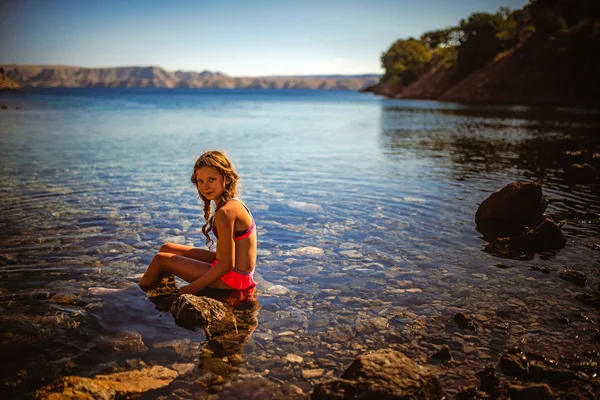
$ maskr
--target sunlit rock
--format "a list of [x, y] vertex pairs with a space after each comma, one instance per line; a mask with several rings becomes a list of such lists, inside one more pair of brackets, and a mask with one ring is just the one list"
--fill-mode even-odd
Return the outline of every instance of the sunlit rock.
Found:
[[[444, 395], [437, 376], [426, 368], [418, 365], [398, 351], [387, 349], [357, 357], [354, 361], [342, 375], [340, 379], [334, 379], [320, 383], [315, 388], [311, 396], [311, 400], [340, 398], [395, 398], [409, 400], [441, 399]], [[303, 369], [303, 377], [307, 378]]]
[[171, 306], [170, 311], [178, 324], [186, 328], [205, 327], [215, 323], [224, 318], [227, 312], [225, 305], [219, 301], [203, 296], [197, 296], [190, 294], [185, 294], [178, 297], [176, 301]]
[[36, 391], [35, 396], [36, 399], [49, 399], [49, 400], [69, 398], [88, 399], [113, 399], [118, 397], [141, 393], [167, 386], [179, 376], [177, 372], [161, 366], [152, 366], [154, 367], [140, 370], [123, 372], [105, 375], [98, 375], [92, 378], [73, 376], [64, 377], [55, 383], [44, 387]]

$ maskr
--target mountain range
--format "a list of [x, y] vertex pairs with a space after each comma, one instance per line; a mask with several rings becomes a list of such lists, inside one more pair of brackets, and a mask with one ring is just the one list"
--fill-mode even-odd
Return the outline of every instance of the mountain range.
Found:
[[251, 77], [232, 77], [219, 72], [204, 71], [200, 72], [186, 71], [169, 72], [157, 66], [141, 67], [85, 68], [70, 66], [38, 65], [2, 65], [6, 77], [23, 87], [97, 87], [148, 88], [230, 88], [301, 89], [349, 90], [359, 90], [372, 85], [379, 81], [380, 76], [375, 74], [365, 75], [281, 76]]

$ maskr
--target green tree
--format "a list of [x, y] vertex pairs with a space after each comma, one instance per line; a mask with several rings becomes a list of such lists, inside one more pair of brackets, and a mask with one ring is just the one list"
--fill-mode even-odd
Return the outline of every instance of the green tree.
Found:
[[505, 11], [502, 11], [495, 14], [483, 13], [477, 13], [471, 14], [467, 20], [461, 20], [459, 27], [461, 31], [460, 42], [457, 58], [459, 77], [465, 76], [471, 72], [482, 67], [489, 62], [499, 53], [503, 50], [509, 47], [511, 42], [514, 41], [512, 31], [511, 24], [507, 23]]
[[382, 65], [386, 72], [384, 78], [396, 77], [401, 79], [403, 84], [407, 85], [416, 80], [423, 71], [425, 67], [432, 58], [432, 54], [426, 42], [411, 38], [407, 40], [399, 40], [394, 43], [386, 53], [382, 55], [381, 59]]

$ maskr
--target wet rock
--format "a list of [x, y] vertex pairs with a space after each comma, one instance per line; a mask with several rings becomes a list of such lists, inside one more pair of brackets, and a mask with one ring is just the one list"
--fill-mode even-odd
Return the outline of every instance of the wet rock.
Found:
[[444, 347], [429, 357], [432, 359], [436, 361], [447, 362], [451, 360], [452, 359], [452, 355], [448, 346], [444, 346]]
[[542, 189], [540, 185], [534, 182], [512, 182], [499, 191], [494, 193], [484, 200], [477, 210], [475, 217], [475, 221], [479, 228], [489, 226], [489, 227], [504, 228], [509, 231], [531, 225], [541, 217], [547, 207], [547, 203], [542, 196]]
[[54, 384], [42, 388], [36, 391], [35, 398], [40, 399], [79, 398], [86, 399], [112, 399], [133, 394], [142, 393], [167, 386], [178, 376], [177, 372], [161, 366], [153, 366], [155, 367], [132, 371], [122, 372], [106, 375], [99, 375], [92, 378], [73, 376], [64, 377]]
[[176, 301], [171, 306], [170, 311], [178, 325], [188, 328], [206, 327], [223, 319], [227, 313], [227, 309], [223, 303], [208, 297], [191, 295], [192, 294], [185, 294], [178, 297]]
[[549, 217], [544, 217], [533, 227], [529, 229], [516, 240], [520, 248], [540, 251], [551, 250], [561, 248], [566, 244], [566, 239], [561, 230], [561, 225], [551, 218]]
[[510, 376], [516, 377], [520, 379], [526, 379], [528, 372], [528, 364], [526, 356], [521, 352], [517, 349], [513, 349], [503, 355], [500, 361], [500, 368], [503, 374]]
[[456, 395], [456, 399], [459, 400], [480, 400], [489, 399], [490, 397], [485, 393], [478, 390], [474, 387], [470, 387], [460, 390]]
[[554, 271], [557, 271], [557, 268], [550, 267], [544, 266], [532, 266], [530, 269], [534, 271], [537, 271], [542, 272], [547, 274]]
[[147, 351], [148, 347], [144, 343], [140, 334], [136, 332], [118, 332], [115, 336], [105, 337], [100, 337], [93, 339], [90, 343], [91, 348], [95, 348], [103, 351], [112, 352], [130, 352], [139, 353]]
[[302, 377], [305, 379], [313, 379], [321, 377], [325, 373], [324, 369], [318, 368], [320, 369], [306, 369], [302, 370]]
[[51, 297], [49, 301], [53, 303], [60, 304], [75, 304], [79, 303], [80, 299], [79, 296], [73, 294], [63, 293], [58, 293]]
[[583, 272], [575, 270], [569, 268], [564, 270], [559, 273], [560, 278], [561, 278], [568, 281], [573, 283], [579, 286], [585, 286], [587, 280], [586, 276]]
[[569, 181], [579, 183], [593, 182], [597, 179], [598, 174], [597, 170], [591, 165], [587, 163], [582, 164], [573, 164], [565, 169], [565, 179]]
[[441, 399], [443, 395], [437, 376], [424, 367], [418, 365], [398, 351], [387, 349], [357, 357], [340, 378], [322, 382], [316, 386], [311, 396], [312, 400], [321, 399], [377, 398], [395, 398], [408, 400], [427, 399]]
[[473, 323], [471, 319], [465, 314], [461, 312], [458, 312], [453, 318], [453, 319], [457, 324], [460, 329], [469, 329], [474, 330], [475, 328]]
[[583, 294], [575, 295], [575, 299], [585, 304], [598, 310], [600, 310], [600, 293], [587, 293]]
[[500, 381], [493, 366], [488, 366], [481, 371], [477, 372], [477, 376], [480, 381], [480, 386], [483, 391], [492, 395], [498, 393]]
[[514, 385], [509, 387], [509, 392], [511, 400], [528, 400], [532, 399], [541, 400], [549, 400], [554, 399], [554, 395], [551, 390], [549, 386], [545, 384], [531, 384], [533, 385], [523, 386]]
[[264, 291], [265, 296], [266, 295], [277, 296], [284, 296], [289, 294], [290, 290], [287, 288], [281, 285], [273, 285]]

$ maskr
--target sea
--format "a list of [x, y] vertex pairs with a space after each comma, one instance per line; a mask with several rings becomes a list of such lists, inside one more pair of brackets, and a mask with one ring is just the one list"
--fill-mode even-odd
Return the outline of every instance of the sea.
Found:
[[[356, 356], [382, 348], [396, 348], [420, 364], [428, 365], [430, 356], [445, 345], [454, 353], [451, 367], [434, 365], [447, 392], [478, 383], [473, 372], [497, 363], [506, 350], [517, 345], [558, 359], [598, 349], [592, 339], [600, 327], [597, 310], [575, 299], [578, 294], [598, 292], [600, 279], [600, 183], [573, 183], [564, 179], [570, 151], [600, 152], [600, 113], [567, 107], [508, 105], [476, 105], [420, 100], [395, 100], [352, 91], [225, 89], [78, 89], [55, 88], [0, 92], [0, 153], [0, 385], [9, 398], [28, 398], [68, 376], [90, 378], [160, 366], [177, 372], [176, 378], [145, 393], [146, 398], [237, 398], [251, 390], [285, 398], [307, 398], [317, 383], [340, 376]], [[163, 242], [205, 247], [202, 206], [190, 179], [195, 158], [208, 149], [225, 150], [242, 179], [240, 195], [255, 216], [258, 231], [257, 289], [233, 307], [234, 325], [218, 330], [179, 327], [166, 305], [146, 296], [135, 284]], [[547, 211], [564, 217], [565, 248], [543, 252], [514, 252], [486, 241], [475, 228], [474, 216], [481, 201], [513, 181], [538, 181], [549, 204]], [[588, 282], [582, 286], [560, 278], [560, 272], [570, 268], [585, 273]], [[461, 311], [472, 319], [475, 330], [459, 330], [452, 317]]]

